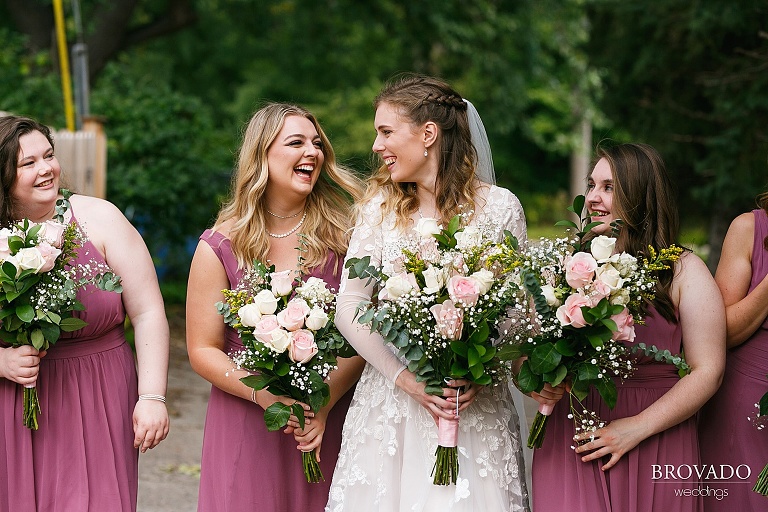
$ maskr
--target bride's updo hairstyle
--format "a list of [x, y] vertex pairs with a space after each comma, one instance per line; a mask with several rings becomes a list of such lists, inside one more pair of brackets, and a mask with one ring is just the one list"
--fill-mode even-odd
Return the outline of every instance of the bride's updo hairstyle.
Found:
[[[439, 158], [436, 186], [436, 202], [444, 224], [460, 211], [460, 207], [474, 209], [474, 185], [476, 153], [471, 137], [467, 114], [467, 105], [463, 98], [445, 82], [436, 78], [422, 75], [407, 74], [399, 76], [388, 82], [374, 100], [374, 110], [384, 103], [396, 107], [402, 117], [415, 128], [429, 121], [434, 122], [439, 129], [437, 141], [429, 150], [438, 152]], [[398, 227], [408, 226], [410, 216], [419, 208], [415, 183], [394, 183], [386, 165], [382, 164], [372, 175], [363, 202], [375, 196], [380, 191], [384, 191], [383, 216], [395, 211]]]

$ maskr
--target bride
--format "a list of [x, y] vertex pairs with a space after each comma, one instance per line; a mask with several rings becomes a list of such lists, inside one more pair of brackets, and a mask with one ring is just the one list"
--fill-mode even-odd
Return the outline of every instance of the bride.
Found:
[[[438, 417], [451, 419], [457, 406], [456, 391], [446, 387], [443, 397], [425, 393], [425, 387], [395, 354], [393, 347], [356, 321], [356, 308], [361, 300], [370, 300], [375, 290], [362, 279], [348, 279], [345, 270], [338, 299], [336, 323], [343, 334], [367, 362], [343, 427], [341, 448], [330, 491], [327, 512], [386, 511], [475, 511], [503, 512], [528, 510], [528, 497], [517, 413], [507, 385], [484, 387], [462, 381], [449, 382], [446, 386], [465, 386], [457, 400], [461, 416], [459, 436], [459, 477], [455, 486], [434, 486], [430, 475], [435, 461]], [[371, 264], [388, 266], [399, 255], [398, 240], [408, 235], [420, 218], [437, 218], [444, 224], [460, 211], [473, 210], [472, 224], [494, 225], [500, 239], [504, 230], [509, 230], [522, 242], [526, 237], [525, 217], [519, 200], [508, 190], [496, 187], [487, 139], [476, 110], [445, 82], [431, 77], [407, 75], [388, 84], [376, 98], [374, 150], [384, 163], [370, 179], [366, 196], [357, 208], [358, 217], [346, 258], [371, 256]]]

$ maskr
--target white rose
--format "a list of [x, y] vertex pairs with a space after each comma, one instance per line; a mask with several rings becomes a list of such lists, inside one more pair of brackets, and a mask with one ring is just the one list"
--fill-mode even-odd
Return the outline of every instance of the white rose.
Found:
[[18, 251], [15, 256], [17, 267], [21, 270], [34, 270], [36, 274], [45, 264], [46, 260], [36, 247], [32, 247], [30, 248], [23, 248]]
[[416, 284], [412, 274], [406, 274], [402, 273], [391, 277], [386, 281], [385, 288], [389, 298], [396, 299], [414, 289]]
[[21, 272], [21, 270], [19, 267], [19, 263], [17, 260], [16, 255], [11, 255], [4, 259], [3, 263], [7, 263], [6, 262], [11, 264], [15, 267], [16, 271], [14, 277], [18, 277]]
[[329, 318], [326, 312], [322, 308], [314, 307], [310, 312], [308, 316], [305, 321], [305, 327], [313, 331], [319, 330], [323, 328], [327, 325]]
[[278, 300], [270, 290], [264, 289], [257, 294], [254, 298], [254, 302], [262, 314], [267, 315], [273, 314], [277, 308]]
[[427, 218], [422, 218], [418, 220], [418, 221], [414, 229], [422, 238], [430, 238], [432, 235], [440, 233], [442, 228], [438, 223], [437, 219]]
[[621, 276], [620, 272], [611, 264], [605, 264], [597, 269], [595, 273], [595, 280], [600, 281], [610, 288], [611, 291], [615, 291], [621, 288], [624, 284], [624, 280]]
[[622, 288], [611, 295], [610, 300], [611, 305], [620, 305], [625, 306], [629, 304], [630, 298], [630, 294], [629, 290]]
[[486, 269], [482, 269], [474, 273], [469, 276], [477, 281], [480, 285], [480, 295], [484, 294], [488, 292], [492, 286], [495, 280], [493, 272]]
[[257, 323], [261, 318], [262, 314], [257, 304], [250, 303], [245, 305], [238, 309], [237, 314], [239, 318], [242, 325], [248, 327], [255, 327]]
[[282, 353], [291, 345], [292, 335], [291, 333], [281, 328], [273, 330], [270, 334], [270, 337], [265, 344], [272, 350], [277, 353]]
[[457, 242], [456, 249], [463, 250], [471, 247], [478, 246], [482, 243], [482, 232], [475, 226], [466, 226], [463, 230], [456, 233], [455, 236]]
[[607, 260], [613, 255], [615, 249], [616, 239], [612, 237], [601, 235], [591, 241], [591, 252], [593, 256], [599, 263]]
[[441, 288], [445, 286], [446, 280], [446, 273], [444, 269], [434, 266], [430, 266], [425, 269], [422, 274], [425, 280], [425, 287], [424, 292], [430, 294], [437, 293]]
[[550, 285], [546, 284], [541, 287], [542, 293], [547, 303], [551, 307], [558, 307], [561, 305], [561, 301], [556, 296], [554, 287]]

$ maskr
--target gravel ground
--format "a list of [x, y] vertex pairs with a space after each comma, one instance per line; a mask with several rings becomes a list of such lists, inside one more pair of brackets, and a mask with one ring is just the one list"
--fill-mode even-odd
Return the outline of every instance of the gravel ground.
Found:
[[168, 311], [171, 333], [171, 352], [167, 401], [171, 424], [169, 436], [157, 447], [140, 455], [139, 472], [138, 512], [196, 512], [204, 420], [210, 385], [191, 369], [186, 353], [183, 308]]

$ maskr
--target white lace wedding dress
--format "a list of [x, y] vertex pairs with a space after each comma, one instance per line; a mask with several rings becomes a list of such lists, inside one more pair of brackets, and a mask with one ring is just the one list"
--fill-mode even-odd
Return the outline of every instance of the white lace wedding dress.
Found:
[[[393, 383], [404, 367], [391, 345], [384, 343], [381, 337], [355, 321], [355, 310], [361, 299], [370, 299], [373, 289], [360, 279], [348, 280], [346, 269], [341, 284], [337, 310], [337, 324], [344, 335], [368, 362], [359, 381], [343, 427], [342, 444], [333, 478], [326, 512], [397, 512], [401, 511], [508, 512], [529, 510], [518, 418], [507, 384], [484, 388], [470, 407], [461, 413], [458, 442], [460, 470], [457, 485], [435, 486], [431, 477], [437, 443], [437, 427], [431, 415], [419, 404]], [[398, 240], [407, 235], [394, 228], [394, 214], [381, 219], [381, 196], [364, 206], [350, 242], [348, 257], [371, 256], [371, 265], [383, 264], [386, 273], [389, 263], [400, 254]], [[523, 241], [526, 237], [525, 217], [519, 200], [505, 188], [483, 186], [473, 223], [497, 225], [499, 238], [506, 228]]]

